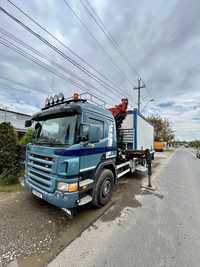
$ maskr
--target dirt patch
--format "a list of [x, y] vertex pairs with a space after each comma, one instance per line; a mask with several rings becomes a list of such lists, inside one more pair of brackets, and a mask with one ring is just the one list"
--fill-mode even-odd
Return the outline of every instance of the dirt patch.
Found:
[[70, 220], [64, 213], [63, 211], [35, 197], [32, 194], [25, 192], [19, 193], [11, 193], [10, 198], [8, 193], [0, 193], [0, 200], [2, 205], [0, 211], [0, 265], [4, 266], [17, 258], [17, 266], [44, 266], [44, 262], [47, 262], [60, 252], [63, 248], [79, 235], [92, 223], [97, 219], [110, 207], [111, 203], [102, 209], [97, 210], [88, 206], [80, 208], [77, 215], [74, 220]]
[[34, 198], [31, 194], [23, 193], [12, 195], [12, 199], [7, 198], [4, 200], [0, 210], [0, 241], [1, 239], [0, 250], [1, 260], [3, 264], [4, 264], [22, 255], [28, 255], [39, 252], [42, 253], [51, 246], [52, 243], [60, 229], [64, 227], [68, 227], [69, 224], [62, 212], [54, 207], [49, 205], [40, 199]]

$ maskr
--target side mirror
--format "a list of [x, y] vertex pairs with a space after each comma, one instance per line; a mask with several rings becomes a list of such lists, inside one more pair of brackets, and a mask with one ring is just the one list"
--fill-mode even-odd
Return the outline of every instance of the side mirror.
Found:
[[40, 127], [41, 129], [41, 123], [39, 122], [38, 121], [35, 125], [35, 130], [39, 129]]
[[25, 123], [25, 127], [31, 127], [32, 125], [32, 120], [26, 120]]

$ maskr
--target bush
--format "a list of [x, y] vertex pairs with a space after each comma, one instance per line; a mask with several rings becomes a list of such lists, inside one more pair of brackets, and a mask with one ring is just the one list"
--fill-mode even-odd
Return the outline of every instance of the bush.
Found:
[[6, 122], [4, 122], [0, 124], [0, 183], [3, 184], [8, 184], [15, 183], [17, 180], [17, 175], [19, 171], [18, 157], [17, 148], [17, 135], [13, 127], [10, 123]]
[[18, 141], [19, 145], [23, 146], [26, 145], [32, 141], [33, 131], [32, 127], [31, 129], [30, 127], [25, 134], [19, 141], [19, 143]]
[[13, 167], [12, 169], [8, 170], [9, 169], [6, 169], [1, 173], [0, 178], [0, 185], [7, 185], [14, 184], [18, 182], [17, 177], [18, 172], [19, 172], [18, 168], [16, 168], [15, 172]]

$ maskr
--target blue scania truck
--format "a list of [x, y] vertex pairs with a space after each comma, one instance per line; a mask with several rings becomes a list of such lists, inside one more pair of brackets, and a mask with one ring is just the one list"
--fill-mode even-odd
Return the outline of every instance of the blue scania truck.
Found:
[[111, 198], [113, 187], [117, 180], [128, 172], [132, 173], [138, 169], [145, 168], [147, 160], [147, 154], [153, 158], [153, 128], [136, 110], [130, 111], [126, 111], [128, 103], [126, 99], [122, 99], [122, 104], [108, 110], [102, 106], [93, 103], [90, 95], [90, 100], [84, 99], [77, 94], [73, 97], [65, 100], [64, 95], [60, 94], [46, 99], [44, 108], [38, 113], [33, 115], [31, 120], [26, 121], [26, 127], [34, 127], [34, 135], [31, 143], [27, 145], [25, 167], [25, 175], [24, 184], [26, 189], [38, 197], [64, 210], [70, 216], [75, 207], [91, 202], [94, 206], [99, 207], [103, 206], [108, 203]]

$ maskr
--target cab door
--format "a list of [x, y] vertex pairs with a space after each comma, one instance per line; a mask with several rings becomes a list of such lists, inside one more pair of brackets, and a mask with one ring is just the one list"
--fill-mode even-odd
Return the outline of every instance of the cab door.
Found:
[[106, 126], [105, 120], [99, 116], [95, 116], [89, 113], [88, 113], [84, 115], [84, 120], [83, 122], [91, 125], [95, 125], [99, 130], [99, 136], [100, 138], [98, 142], [94, 143], [92, 143], [89, 139], [87, 144], [83, 144], [82, 150], [83, 152], [80, 156], [80, 172], [81, 174], [86, 172], [93, 171], [95, 170], [98, 164], [101, 160], [102, 159], [102, 155], [106, 153], [105, 152], [107, 145], [107, 138], [105, 138]]

